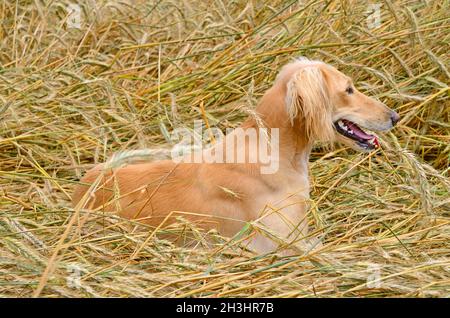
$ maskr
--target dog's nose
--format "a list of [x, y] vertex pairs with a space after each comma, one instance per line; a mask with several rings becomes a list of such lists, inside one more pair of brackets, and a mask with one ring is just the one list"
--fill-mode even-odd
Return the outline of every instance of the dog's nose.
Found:
[[395, 126], [396, 124], [400, 119], [400, 118], [399, 114], [394, 111], [392, 111], [391, 114], [390, 119], [391, 117], [392, 125]]

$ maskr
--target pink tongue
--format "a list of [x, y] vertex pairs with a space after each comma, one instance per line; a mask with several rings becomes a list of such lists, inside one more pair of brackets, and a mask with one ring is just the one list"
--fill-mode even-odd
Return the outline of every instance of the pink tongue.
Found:
[[344, 124], [352, 130], [355, 135], [362, 139], [369, 140], [375, 137], [375, 136], [368, 134], [363, 131], [354, 123], [347, 120], [343, 120]]

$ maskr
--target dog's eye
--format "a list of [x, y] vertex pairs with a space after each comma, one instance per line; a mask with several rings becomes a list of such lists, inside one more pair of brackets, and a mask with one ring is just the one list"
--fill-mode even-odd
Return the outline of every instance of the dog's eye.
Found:
[[351, 95], [352, 93], [353, 95], [354, 91], [352, 87], [348, 87], [346, 90], [347, 94]]

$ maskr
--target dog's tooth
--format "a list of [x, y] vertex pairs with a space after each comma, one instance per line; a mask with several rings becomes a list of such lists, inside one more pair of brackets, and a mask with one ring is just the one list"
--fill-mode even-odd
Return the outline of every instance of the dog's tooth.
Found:
[[351, 134], [353, 134], [353, 130], [351, 130], [347, 131]]

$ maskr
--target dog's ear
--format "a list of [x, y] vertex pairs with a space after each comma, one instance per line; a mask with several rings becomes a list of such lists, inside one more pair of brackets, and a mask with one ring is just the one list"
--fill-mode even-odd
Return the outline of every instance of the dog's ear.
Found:
[[305, 129], [308, 140], [328, 142], [333, 141], [335, 135], [332, 120], [332, 107], [327, 86], [321, 70], [317, 67], [304, 67], [295, 73], [289, 80], [287, 84], [287, 91], [285, 99], [288, 115], [292, 125], [296, 123], [302, 124]]

